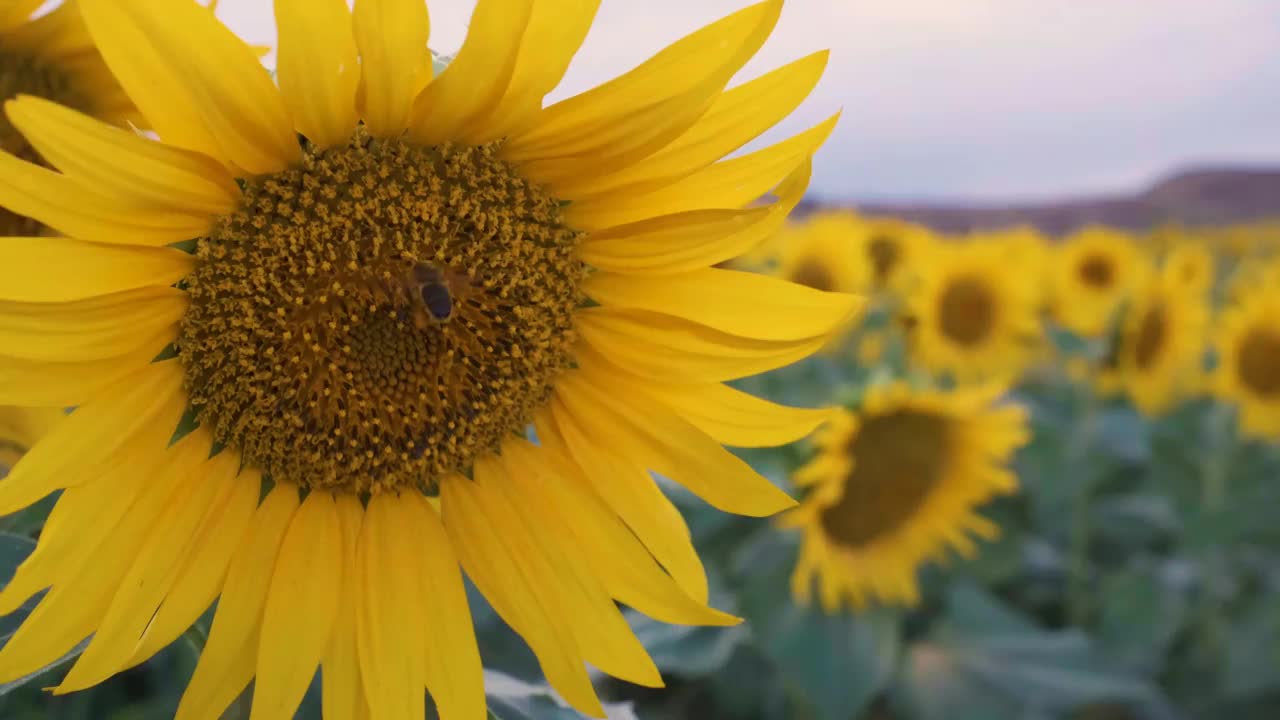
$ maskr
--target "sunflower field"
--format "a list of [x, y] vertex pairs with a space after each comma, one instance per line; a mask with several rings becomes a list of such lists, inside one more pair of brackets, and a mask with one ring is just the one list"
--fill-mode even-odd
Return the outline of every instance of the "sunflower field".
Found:
[[783, 0], [759, 0], [680, 38], [630, 70], [578, 94], [555, 95], [601, 9], [599, 0], [477, 0], [456, 54], [436, 53], [425, 0], [272, 0], [275, 42], [266, 48], [237, 35], [214, 0], [1, 0], [0, 25], [0, 720], [424, 720], [716, 719], [767, 720], [1274, 720], [1280, 703], [1280, 226], [1085, 228], [1054, 238], [1025, 226], [951, 237], [901, 219], [805, 206], [817, 153], [837, 127], [837, 108], [787, 138], [760, 145], [818, 86], [831, 54], [816, 49], [747, 79], [738, 78], [779, 25]]

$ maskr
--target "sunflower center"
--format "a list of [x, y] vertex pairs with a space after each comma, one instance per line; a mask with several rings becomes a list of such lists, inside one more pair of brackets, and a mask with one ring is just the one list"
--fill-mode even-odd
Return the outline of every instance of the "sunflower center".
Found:
[[994, 325], [996, 310], [995, 300], [988, 286], [977, 278], [963, 277], [950, 283], [940, 298], [939, 317], [940, 328], [947, 337], [958, 344], [970, 346], [979, 344], [988, 336]]
[[1149, 369], [1156, 361], [1164, 344], [1168, 328], [1166, 314], [1163, 306], [1158, 304], [1147, 310], [1139, 326], [1134, 343], [1134, 360], [1138, 369], [1143, 370]]
[[841, 500], [822, 512], [821, 521], [828, 535], [841, 545], [854, 548], [869, 544], [904, 525], [919, 512], [946, 472], [950, 441], [947, 420], [934, 414], [903, 410], [867, 419], [848, 448], [855, 466], [846, 480]]
[[573, 313], [579, 304], [584, 265], [576, 258], [578, 234], [563, 223], [558, 202], [497, 157], [495, 145], [422, 147], [370, 137], [360, 130], [347, 146], [305, 152], [300, 166], [246, 183], [243, 206], [198, 242], [198, 264], [187, 280], [191, 303], [180, 328], [178, 345], [194, 410], [217, 438], [277, 479], [359, 493], [414, 487], [429, 491], [443, 474], [468, 471], [476, 455], [494, 451], [506, 434], [523, 432], [536, 408], [548, 399], [556, 375], [569, 364]]
[[836, 290], [836, 281], [830, 269], [825, 264], [818, 260], [810, 258], [803, 261], [792, 271], [790, 279], [792, 282], [818, 290], [830, 292]]
[[[76, 89], [69, 75], [56, 67], [24, 53], [15, 53], [0, 47], [0, 103], [24, 94], [41, 97], [78, 110], [85, 110], [90, 104]], [[0, 112], [0, 150], [32, 162], [42, 162], [40, 157], [13, 126], [5, 113]], [[37, 234], [42, 226], [32, 219], [15, 214], [0, 207], [0, 236]]]
[[1106, 289], [1113, 283], [1114, 270], [1110, 261], [1102, 256], [1093, 255], [1086, 258], [1081, 264], [1078, 271], [1081, 279], [1088, 286], [1099, 289]]
[[1256, 394], [1270, 398], [1280, 397], [1280, 333], [1266, 328], [1255, 328], [1246, 335], [1239, 349], [1237, 360], [1237, 372], [1242, 383]]
[[881, 234], [875, 236], [870, 240], [867, 251], [871, 262], [875, 281], [879, 284], [884, 284], [892, 273], [900, 257], [900, 248], [893, 237]]

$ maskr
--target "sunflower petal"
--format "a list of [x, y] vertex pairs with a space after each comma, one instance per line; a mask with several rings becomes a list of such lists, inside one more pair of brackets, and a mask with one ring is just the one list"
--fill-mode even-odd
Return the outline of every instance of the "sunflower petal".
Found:
[[220, 597], [209, 636], [191, 679], [180, 701], [174, 720], [218, 717], [249, 683], [253, 676], [261, 631], [262, 615], [281, 544], [299, 505], [297, 487], [283, 483], [276, 485], [263, 501], [254, 516], [248, 531], [237, 548]]
[[601, 0], [536, 0], [533, 7], [510, 81], [500, 101], [485, 117], [476, 119], [475, 124], [466, 130], [462, 137], [465, 141], [480, 144], [518, 133], [535, 121], [542, 108], [543, 98], [559, 84], [592, 25]]
[[824, 336], [796, 341], [774, 341], [743, 338], [725, 333], [688, 320], [642, 310], [595, 307], [578, 312], [576, 325], [582, 339], [614, 363], [639, 375], [659, 381], [666, 381], [674, 375], [693, 382], [718, 382], [749, 376], [790, 364], [819, 350], [830, 339]]
[[187, 294], [174, 288], [153, 287], [64, 303], [22, 303], [0, 300], [0, 354], [27, 359], [53, 361], [86, 361], [120, 356], [134, 351], [165, 329], [176, 335], [176, 325], [188, 306]]
[[85, 21], [103, 57], [136, 104], [165, 142], [201, 152], [222, 161], [234, 170], [254, 175], [280, 171], [301, 156], [285, 105], [270, 76], [249, 47], [197, 3], [168, 0], [80, 0]]
[[240, 190], [227, 170], [207, 156], [152, 140], [45, 99], [31, 96], [22, 96], [5, 104], [5, 110], [12, 123], [43, 158], [74, 180], [107, 196], [135, 206], [170, 209], [195, 214], [227, 214], [234, 210], [240, 201]]
[[660, 151], [638, 163], [581, 183], [557, 185], [562, 197], [577, 198], [588, 194], [593, 197], [605, 194], [615, 197], [652, 190], [685, 177], [717, 161], [746, 144], [789, 115], [811, 92], [826, 67], [829, 53], [824, 51], [806, 57], [723, 93], [695, 124]]
[[419, 720], [425, 712], [423, 687], [426, 681], [426, 624], [422, 609], [422, 590], [418, 565], [413, 562], [422, 552], [416, 541], [418, 531], [413, 524], [415, 516], [406, 499], [383, 493], [370, 498], [361, 532], [357, 555], [360, 578], [357, 597], [357, 640], [359, 661], [372, 716], [392, 720]]
[[344, 583], [351, 580], [342, 576], [342, 530], [336, 505], [332, 496], [326, 492], [312, 491], [295, 514], [281, 544], [262, 615], [262, 627], [257, 659], [255, 688], [251, 719], [290, 717], [295, 712], [313, 677], [329, 642], [338, 608], [339, 594]]
[[593, 274], [584, 282], [584, 292], [602, 305], [651, 311], [684, 318], [729, 334], [765, 340], [793, 341], [827, 335], [846, 324], [863, 304], [861, 299], [852, 295], [821, 291], [761, 274], [713, 268], [659, 277], [641, 277], [601, 272]]
[[322, 660], [322, 716], [326, 718], [351, 718], [355, 720], [368, 717], [369, 709], [362, 686], [357, 646], [356, 595], [355, 579], [359, 577], [356, 556], [364, 515], [364, 509], [359, 499], [352, 495], [344, 494], [336, 497], [337, 506], [342, 536], [342, 574], [349, 579], [339, 589], [338, 608], [328, 647]]
[[587, 198], [566, 207], [565, 218], [573, 227], [586, 231], [594, 231], [660, 216], [708, 208], [741, 208], [756, 200], [804, 165], [832, 132], [838, 119], [838, 115], [812, 128], [784, 141], [746, 155], [719, 162], [673, 183], [648, 192], [616, 198], [611, 197]]
[[154, 286], [170, 286], [194, 269], [195, 258], [178, 250], [101, 244], [64, 238], [44, 237], [0, 238], [0, 300], [24, 302], [63, 302]]
[[773, 190], [776, 200], [769, 205], [742, 210], [723, 209], [697, 210], [657, 217], [588, 234], [579, 247], [584, 261], [602, 270], [617, 273], [640, 274], [673, 274], [712, 266], [748, 252], [776, 233], [805, 194], [811, 174], [811, 162], [805, 162]]
[[619, 397], [615, 390], [605, 390], [595, 384], [602, 381], [585, 371], [565, 375], [558, 384], [556, 396], [578, 424], [588, 427], [610, 428], [612, 446], [618, 455], [641, 464], [682, 485], [717, 508], [731, 513], [750, 516], [767, 516], [796, 505], [792, 499], [740, 459], [728, 452], [711, 438], [658, 403], [634, 394]]
[[70, 177], [0, 152], [0, 205], [17, 214], [33, 218], [61, 233], [83, 239], [96, 239], [123, 244], [160, 246], [204, 235], [212, 228], [213, 215], [130, 206], [101, 193]]
[[[602, 717], [604, 713], [587, 674], [572, 625], [565, 617], [558, 584], [544, 582], [554, 576], [543, 557], [535, 552], [523, 530], [524, 526], [515, 511], [489, 487], [502, 471], [493, 458], [476, 462], [475, 482], [459, 476], [446, 477], [441, 483], [441, 500], [444, 523], [459, 559], [473, 582], [503, 619], [523, 637], [535, 654], [548, 681], [576, 710], [595, 717]], [[521, 535], [512, 534], [514, 526]]]
[[436, 145], [457, 138], [474, 125], [473, 120], [489, 115], [507, 90], [533, 6], [533, 0], [479, 0], [473, 13], [465, 42], [447, 68], [425, 88], [415, 101], [409, 127], [409, 136], [423, 145]]
[[6, 30], [25, 23], [32, 14], [43, 4], [45, 0], [9, 0], [0, 10], [0, 30]]
[[353, 19], [354, 35], [361, 54], [361, 80], [358, 93], [358, 106], [371, 133], [380, 137], [397, 137], [406, 129], [415, 98], [431, 78], [432, 65], [427, 45], [430, 25], [426, 6], [421, 0], [355, 0]]
[[170, 343], [176, 327], [166, 327], [157, 334], [140, 342], [137, 350], [118, 356], [94, 360], [71, 362], [55, 362], [17, 358], [0, 355], [0, 404], [40, 407], [67, 407], [81, 405], [111, 385], [151, 363]]
[[705, 569], [692, 543], [690, 531], [679, 511], [663, 493], [648, 471], [636, 464], [621, 461], [600, 450], [559, 401], [553, 399], [548, 411], [535, 420], [540, 442], [571, 458], [594, 491], [623, 521], [674, 579], [684, 593], [700, 604], [708, 603], [709, 588]]
[[320, 147], [340, 145], [349, 139], [357, 124], [356, 97], [361, 72], [350, 12], [344, 0], [276, 0], [274, 7], [279, 37], [278, 77], [281, 94], [292, 115], [295, 127], [313, 143]]
[[115, 455], [135, 434], [152, 423], [170, 423], [170, 435], [176, 426], [185, 405], [185, 395], [182, 391], [182, 371], [179, 362], [165, 362], [146, 366], [109, 387], [77, 409], [25, 455], [0, 484], [0, 515], [9, 514], [36, 501], [57, 489], [75, 486], [93, 479], [93, 472], [109, 468], [118, 459]]

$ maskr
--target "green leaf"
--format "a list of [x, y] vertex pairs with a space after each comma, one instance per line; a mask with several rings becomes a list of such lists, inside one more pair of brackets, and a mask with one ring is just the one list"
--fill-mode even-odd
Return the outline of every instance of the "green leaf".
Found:
[[1190, 583], [1177, 583], [1178, 569], [1171, 564], [1162, 571], [1127, 570], [1109, 575], [1102, 582], [1099, 598], [1101, 609], [1098, 632], [1099, 645], [1109, 656], [1131, 672], [1153, 677], [1162, 669], [1174, 640], [1188, 619], [1191, 603], [1188, 594]]

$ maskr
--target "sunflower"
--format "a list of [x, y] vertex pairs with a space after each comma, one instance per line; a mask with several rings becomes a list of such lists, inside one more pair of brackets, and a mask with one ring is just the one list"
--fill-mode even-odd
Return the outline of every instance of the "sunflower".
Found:
[[1148, 262], [1129, 236], [1116, 231], [1100, 228], [1088, 228], [1066, 239], [1055, 253], [1052, 283], [1051, 310], [1056, 320], [1067, 329], [1082, 336], [1097, 337], [1106, 332], [1113, 322], [1115, 314], [1146, 275]]
[[933, 235], [927, 228], [893, 218], [863, 218], [855, 236], [865, 270], [862, 271], [868, 282], [866, 290], [873, 293], [892, 294], [902, 291], [913, 279], [913, 272], [932, 245]]
[[859, 221], [850, 211], [829, 211], [813, 215], [801, 223], [791, 224], [771, 242], [776, 265], [776, 274], [787, 281], [824, 291], [855, 292], [867, 287], [865, 267], [859, 260], [855, 236]]
[[944, 559], [951, 548], [967, 556], [976, 550], [970, 534], [991, 540], [999, 533], [996, 525], [976, 513], [974, 508], [996, 495], [1015, 492], [1017, 477], [1002, 465], [1027, 438], [1025, 413], [1016, 406], [992, 406], [1003, 389], [995, 385], [975, 386], [950, 393], [913, 389], [902, 383], [870, 389], [859, 412], [839, 415], [817, 435], [818, 456], [794, 474], [796, 484], [810, 488], [800, 507], [779, 518], [780, 525], [802, 529], [802, 542], [798, 561], [792, 576], [792, 593], [800, 604], [810, 604], [816, 576], [821, 607], [835, 613], [843, 603], [858, 609], [874, 599], [887, 603], [915, 605], [919, 600], [915, 571], [924, 561]]
[[1160, 273], [1137, 292], [1123, 319], [1114, 356], [1114, 371], [1124, 390], [1142, 412], [1150, 416], [1160, 415], [1176, 400], [1186, 395], [1196, 382], [1202, 369], [1209, 318], [1209, 311], [1204, 289], [1190, 284], [1183, 265], [1167, 263]]
[[[22, 95], [42, 97], [114, 124], [141, 123], [137, 110], [111, 74], [89, 37], [76, 2], [70, 0], [57, 4], [52, 10], [34, 17], [39, 9], [46, 4], [45, 0], [7, 0], [0, 9], [0, 102]], [[0, 114], [0, 151], [39, 163], [42, 158], [7, 118]], [[37, 233], [43, 228], [31, 218], [0, 208], [0, 236]]]
[[1202, 242], [1189, 241], [1176, 244], [1164, 255], [1161, 265], [1162, 271], [1171, 274], [1173, 279], [1177, 280], [1186, 291], [1202, 296], [1206, 295], [1214, 287], [1216, 276], [1215, 260], [1211, 252]]
[[4, 471], [13, 466], [22, 455], [38, 440], [49, 432], [65, 414], [60, 408], [0, 407], [0, 471]]
[[0, 156], [0, 203], [67, 236], [0, 239], [0, 404], [77, 408], [16, 465], [0, 487], [0, 514], [64, 489], [35, 551], [0, 595], [1, 613], [50, 588], [0, 653], [0, 683], [33, 671], [93, 636], [55, 693], [83, 689], [146, 659], [174, 639], [218, 599], [209, 636], [177, 717], [216, 717], [253, 679], [255, 716], [290, 718], [319, 666], [326, 717], [422, 717], [425, 686], [445, 719], [485, 717], [482, 671], [459, 567], [531, 647], [550, 683], [580, 712], [602, 715], [585, 663], [624, 680], [655, 686], [662, 680], [614, 601], [668, 622], [729, 625], [737, 619], [707, 607], [707, 581], [682, 520], [647, 472], [656, 470], [726, 511], [764, 517], [795, 503], [721, 445], [775, 445], [807, 435], [830, 411], [781, 408], [722, 385], [814, 353], [858, 310], [858, 299], [710, 266], [742, 253], [776, 231], [805, 189], [811, 158], [836, 118], [774, 146], [720, 161], [791, 112], [818, 80], [827, 56], [819, 52], [727, 90], [727, 83], [771, 33], [781, 1], [759, 3], [691, 34], [610, 83], [543, 108], [593, 21], [595, 2], [479, 0], [460, 53], [434, 78], [425, 5], [416, 0], [277, 0], [278, 87], [250, 49], [197, 3], [181, 0], [79, 0], [90, 35], [159, 138], [158, 142], [27, 95], [5, 105], [12, 123], [58, 171]]
[[1008, 260], [1008, 249], [997, 243], [978, 241], [963, 241], [945, 245], [939, 243], [917, 270], [918, 279], [907, 297], [912, 355], [922, 364], [933, 371], [950, 373], [962, 379], [982, 377], [1010, 377], [1020, 373], [1034, 356], [1040, 329], [1035, 274]]
[[1217, 364], [1210, 381], [1217, 395], [1222, 399], [1239, 406], [1241, 430], [1257, 437], [1273, 439], [1280, 438], [1280, 292], [1274, 284], [1255, 286], [1252, 293], [1243, 294], [1223, 310], [1218, 320], [1215, 341]]

